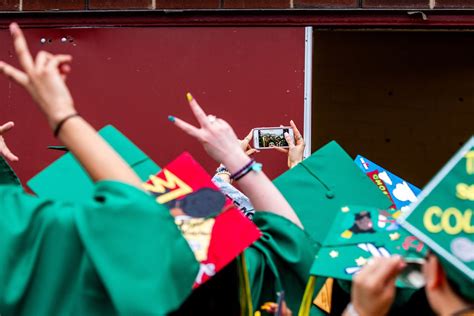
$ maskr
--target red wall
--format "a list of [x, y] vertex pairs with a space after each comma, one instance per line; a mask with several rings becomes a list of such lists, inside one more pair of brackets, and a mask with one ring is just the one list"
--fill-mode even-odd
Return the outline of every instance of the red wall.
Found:
[[[302, 128], [303, 118], [304, 70], [304, 27], [257, 28], [205, 27], [200, 28], [182, 27], [139, 27], [127, 28], [27, 29], [25, 32], [33, 52], [41, 49], [74, 54], [73, 70], [68, 81], [79, 112], [97, 128], [111, 123], [120, 129], [160, 165], [164, 165], [184, 150], [191, 152], [211, 173], [217, 164], [207, 157], [200, 145], [166, 120], [169, 113], [194, 122], [185, 98], [185, 92], [190, 91], [207, 111], [230, 122], [242, 137], [253, 127], [287, 124], [291, 118]], [[43, 117], [25, 92], [5, 79], [0, 78], [0, 121], [14, 120], [17, 126], [8, 137], [9, 146], [21, 159], [14, 167], [24, 182], [55, 159], [60, 154], [46, 149], [48, 145], [57, 144]], [[277, 152], [265, 152], [256, 157], [273, 178], [286, 169], [286, 157]], [[0, 59], [16, 64], [10, 37], [6, 30], [0, 30]], [[70, 36], [74, 42], [61, 43], [59, 39], [64, 36]], [[42, 37], [53, 40], [50, 44], [39, 44]]]

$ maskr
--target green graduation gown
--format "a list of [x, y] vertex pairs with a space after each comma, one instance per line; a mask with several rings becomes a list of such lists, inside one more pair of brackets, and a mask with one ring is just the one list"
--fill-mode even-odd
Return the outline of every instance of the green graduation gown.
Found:
[[[0, 291], [0, 315], [6, 315], [163, 315], [179, 306], [184, 298], [189, 295], [198, 267], [192, 252], [176, 226], [171, 216], [147, 194], [133, 187], [117, 182], [105, 181], [97, 184], [93, 201], [81, 207], [72, 204], [58, 203], [28, 195], [18, 186], [0, 186]], [[149, 227], [154, 227], [153, 232], [135, 225], [137, 217], [146, 218]]]
[[[0, 186], [0, 292], [0, 314], [5, 315], [164, 315], [178, 308], [191, 292], [193, 283], [199, 267], [190, 248], [175, 224], [171, 215], [149, 195], [133, 187], [118, 182], [104, 181], [95, 185], [94, 200], [79, 206], [71, 203], [56, 202], [28, 195], [19, 186], [9, 185]], [[286, 289], [288, 305], [295, 311], [299, 305], [314, 254], [311, 242], [303, 231], [287, 220], [271, 213], [261, 212], [254, 217], [256, 223], [262, 231], [263, 237], [245, 251], [254, 307], [268, 300], [275, 301], [275, 291]]]

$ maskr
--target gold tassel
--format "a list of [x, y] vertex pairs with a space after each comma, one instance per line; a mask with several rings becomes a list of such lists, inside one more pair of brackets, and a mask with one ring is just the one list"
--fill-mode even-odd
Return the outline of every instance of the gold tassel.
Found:
[[316, 277], [314, 276], [310, 276], [304, 294], [298, 315], [299, 316], [309, 316], [311, 307], [312, 299], [314, 292]]
[[245, 257], [243, 252], [238, 258], [238, 264], [240, 291], [240, 300], [241, 316], [253, 316], [253, 310], [252, 301], [248, 271], [246, 266], [246, 262]]

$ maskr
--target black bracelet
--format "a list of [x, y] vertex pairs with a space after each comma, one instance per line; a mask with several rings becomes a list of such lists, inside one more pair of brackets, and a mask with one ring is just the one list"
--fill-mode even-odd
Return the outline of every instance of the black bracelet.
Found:
[[77, 113], [73, 113], [73, 114], [68, 115], [59, 121], [54, 130], [53, 135], [57, 138], [61, 129], [65, 122], [74, 117], [81, 116]]
[[247, 170], [255, 161], [254, 159], [251, 159], [246, 165], [236, 172], [229, 177], [233, 180], [234, 180]]
[[242, 168], [238, 171], [232, 175], [230, 177], [231, 180], [237, 181], [246, 175], [251, 171], [252, 171], [260, 172], [262, 169], [262, 164], [258, 163], [253, 159]]

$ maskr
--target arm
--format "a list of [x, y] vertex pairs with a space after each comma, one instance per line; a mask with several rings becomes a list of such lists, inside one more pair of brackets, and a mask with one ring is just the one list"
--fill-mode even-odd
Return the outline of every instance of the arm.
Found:
[[[170, 121], [174, 122], [181, 129], [202, 143], [207, 153], [218, 162], [223, 163], [229, 170], [232, 174], [236, 172], [250, 161], [250, 159], [243, 150], [239, 141], [230, 125], [222, 119], [215, 119], [215, 117], [207, 116], [194, 98], [188, 93], [188, 100], [192, 110], [200, 125], [200, 129], [180, 119], [170, 116]], [[294, 211], [283, 196], [263, 172], [251, 172], [238, 181], [243, 192], [250, 200], [256, 209], [269, 211], [286, 218], [302, 228], [302, 224]]]
[[[249, 134], [243, 139], [239, 141], [242, 149], [246, 154], [247, 156], [251, 156], [254, 154], [259, 152], [260, 151], [250, 146], [250, 142], [252, 138], [253, 134], [253, 130], [250, 130]], [[217, 176], [227, 183], [231, 183], [232, 181], [230, 178], [230, 174], [228, 174], [228, 170], [223, 171], [225, 172], [217, 172], [215, 176]], [[221, 164], [219, 168], [223, 168], [228, 169], [223, 165]]]
[[[40, 50], [34, 61], [29, 51], [26, 41], [20, 28], [16, 23], [12, 23], [9, 28], [13, 38], [15, 50], [23, 70], [19, 70], [5, 63], [0, 61], [0, 71], [27, 90], [44, 114], [51, 128], [55, 129], [64, 118], [76, 112], [72, 98], [65, 82], [66, 76], [70, 69], [69, 64], [73, 58], [69, 55], [53, 55]], [[141, 188], [141, 181], [133, 171], [111, 147], [107, 144], [85, 120], [77, 116], [65, 121], [58, 135], [60, 139], [76, 157], [94, 181], [104, 180], [104, 179], [121, 181]]]

